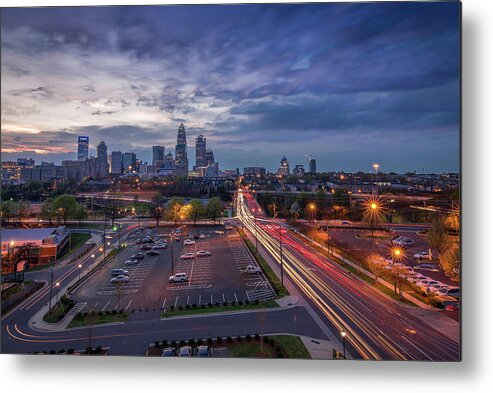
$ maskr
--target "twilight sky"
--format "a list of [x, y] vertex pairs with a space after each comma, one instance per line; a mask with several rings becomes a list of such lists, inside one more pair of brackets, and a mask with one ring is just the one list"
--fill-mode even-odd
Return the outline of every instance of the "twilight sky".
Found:
[[459, 68], [459, 2], [436, 3], [391, 3], [272, 5], [87, 7], [2, 9], [1, 84], [1, 140], [2, 160], [33, 156], [37, 162], [76, 159], [77, 135], [87, 135], [90, 139], [90, 155], [95, 155], [95, 145], [104, 139], [110, 150], [134, 151], [140, 159], [151, 161], [151, 145], [160, 144], [174, 150], [178, 125], [182, 121], [186, 126], [191, 167], [195, 162], [195, 136], [204, 134], [222, 169], [259, 165], [274, 171], [285, 154], [293, 167], [299, 163], [307, 166], [307, 153], [316, 158], [319, 170], [371, 170], [372, 162], [379, 162], [383, 171], [416, 171], [437, 172], [459, 170], [459, 123], [460, 103]]

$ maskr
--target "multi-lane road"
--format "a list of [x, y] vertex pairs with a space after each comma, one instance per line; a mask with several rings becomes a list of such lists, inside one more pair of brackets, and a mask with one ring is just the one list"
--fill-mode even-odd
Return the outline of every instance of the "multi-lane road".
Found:
[[282, 265], [283, 272], [296, 286], [301, 293], [306, 297], [335, 333], [346, 332], [345, 340], [353, 357], [371, 360], [415, 360], [456, 361], [460, 360], [460, 345], [426, 323], [412, 313], [408, 306], [396, 302], [381, 294], [371, 286], [353, 277], [335, 262], [287, 229], [278, 221], [267, 218], [250, 193], [239, 191], [237, 205], [239, 218], [252, 234], [256, 234], [257, 240], [277, 263]]

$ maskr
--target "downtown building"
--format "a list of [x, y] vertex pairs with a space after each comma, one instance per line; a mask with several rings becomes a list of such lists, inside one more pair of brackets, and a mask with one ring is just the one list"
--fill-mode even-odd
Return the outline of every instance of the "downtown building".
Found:
[[207, 166], [206, 149], [206, 139], [203, 135], [199, 135], [196, 139], [196, 164], [194, 169]]
[[126, 173], [131, 172], [136, 170], [136, 164], [137, 160], [136, 158], [136, 154], [131, 152], [125, 152], [122, 156], [122, 160], [123, 172]]
[[309, 172], [313, 174], [315, 174], [317, 171], [316, 164], [316, 160], [312, 158], [310, 158], [309, 161]]
[[165, 147], [163, 146], [157, 145], [159, 146], [153, 146], [152, 149], [152, 165], [157, 166], [155, 167], [160, 168], [164, 166], [165, 152]]
[[285, 156], [281, 159], [279, 168], [277, 173], [279, 177], [280, 176], [289, 176], [290, 174], [290, 170], [289, 163], [286, 157]]
[[111, 154], [111, 174], [120, 175], [122, 174], [123, 170], [123, 155], [121, 151], [113, 151]]
[[178, 129], [177, 142], [175, 149], [175, 176], [188, 176], [189, 168], [189, 163], [187, 155], [187, 149], [186, 134], [184, 125], [181, 123]]
[[85, 136], [79, 136], [78, 139], [77, 160], [80, 161], [84, 161], [89, 157], [88, 153], [89, 147], [89, 137]]

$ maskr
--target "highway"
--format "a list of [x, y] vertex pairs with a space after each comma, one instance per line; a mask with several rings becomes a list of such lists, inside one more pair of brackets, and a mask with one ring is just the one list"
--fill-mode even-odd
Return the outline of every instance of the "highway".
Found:
[[281, 261], [280, 244], [282, 244], [283, 272], [325, 320], [334, 333], [346, 332], [346, 343], [350, 352], [353, 357], [368, 360], [414, 360], [437, 361], [458, 361], [461, 357], [459, 344], [448, 338], [422, 321], [410, 312], [409, 307], [394, 301], [383, 295], [368, 284], [353, 277], [335, 262], [283, 226], [280, 221], [267, 218], [249, 192], [238, 192], [237, 208], [239, 218], [252, 234], [257, 234], [258, 241], [279, 265]]

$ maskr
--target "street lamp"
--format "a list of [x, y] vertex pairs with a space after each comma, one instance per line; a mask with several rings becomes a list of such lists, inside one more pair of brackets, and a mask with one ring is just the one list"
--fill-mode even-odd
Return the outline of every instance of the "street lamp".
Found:
[[311, 221], [314, 221], [314, 214], [316, 207], [317, 206], [313, 203], [310, 203], [309, 206]]
[[80, 263], [78, 266], [79, 270], [78, 271], [78, 281], [80, 281], [80, 274], [82, 266]]
[[58, 296], [60, 283], [58, 282], [57, 281], [55, 285], [57, 290], [56, 295], [56, 303], [58, 303]]
[[93, 265], [95, 256], [93, 253], [91, 256], [91, 272], [93, 269]]
[[397, 283], [396, 276], [395, 263], [396, 259], [397, 261], [401, 260], [404, 256], [404, 250], [399, 247], [392, 247], [391, 251], [392, 267], [393, 274], [394, 288], [394, 293], [397, 293], [397, 289], [396, 287]]
[[345, 338], [347, 333], [344, 330], [340, 333], [342, 337], [343, 349], [343, 355], [344, 359], [346, 359], [346, 355], [345, 342]]

